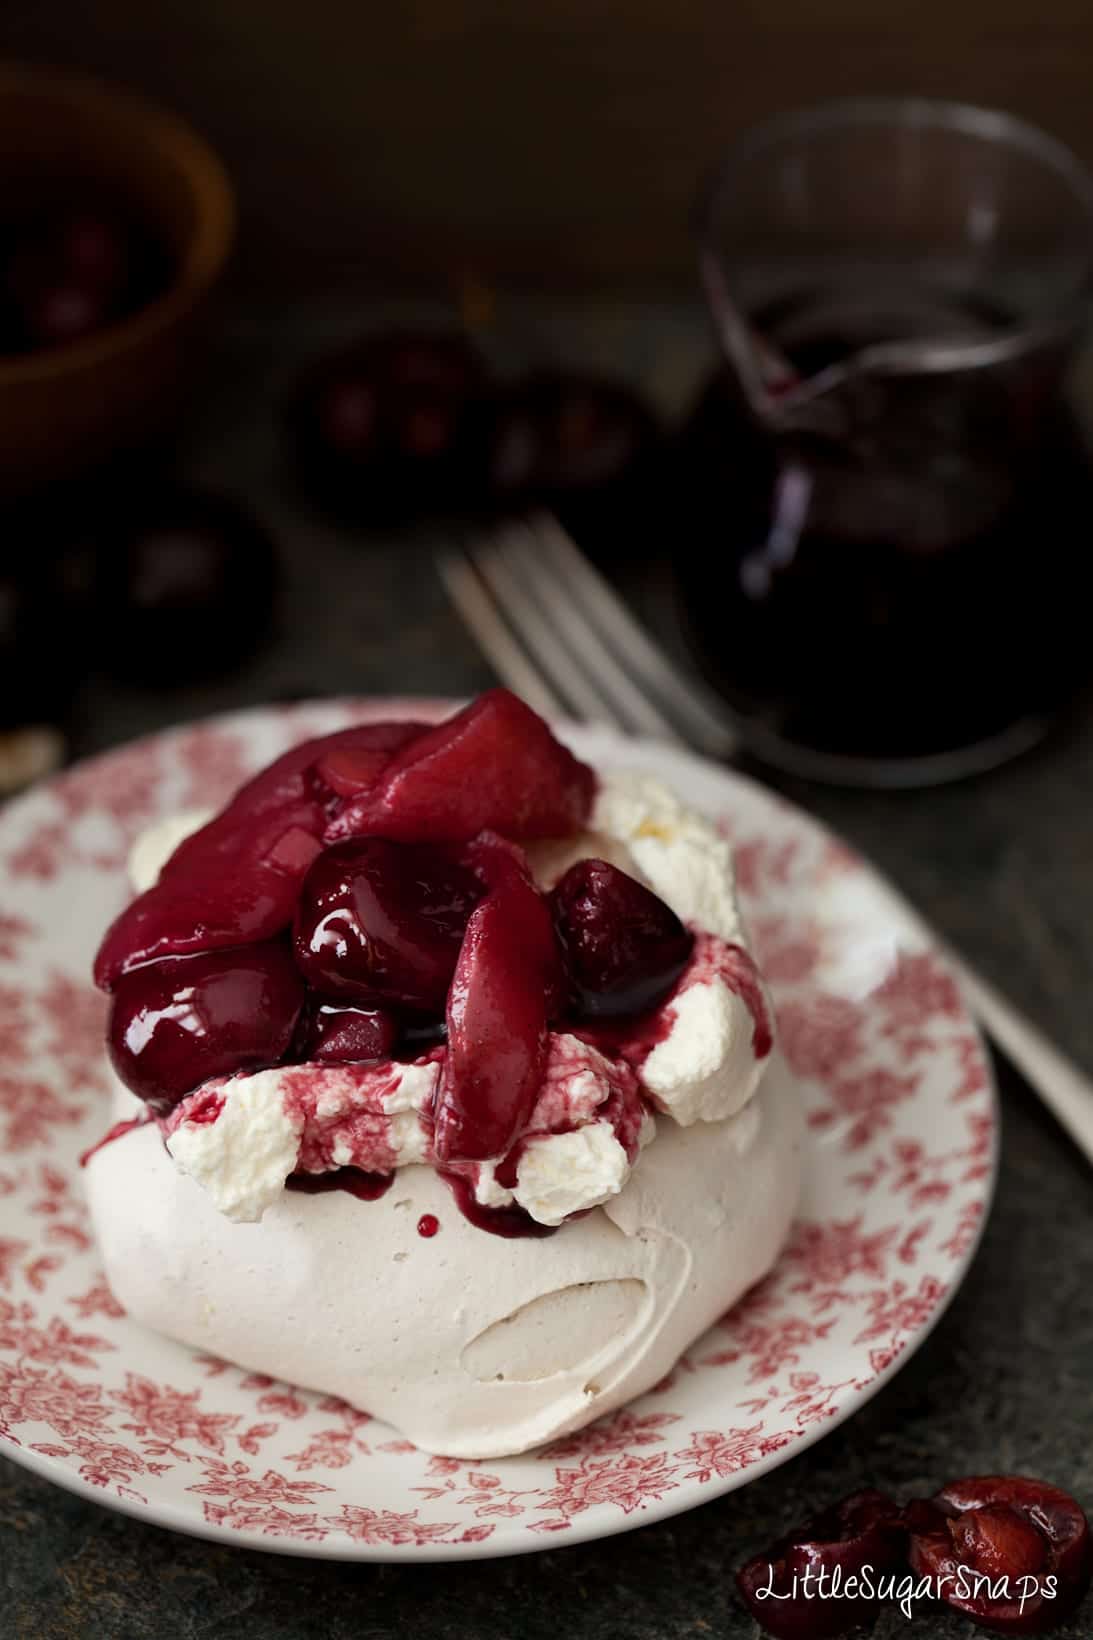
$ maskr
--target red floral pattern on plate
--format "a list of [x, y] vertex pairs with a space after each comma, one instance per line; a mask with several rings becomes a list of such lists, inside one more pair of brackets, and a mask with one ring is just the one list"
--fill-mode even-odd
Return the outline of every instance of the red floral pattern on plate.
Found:
[[[984, 1053], [942, 959], [913, 936], [896, 938], [885, 888], [846, 846], [760, 787], [682, 756], [583, 731], [573, 740], [594, 763], [651, 767], [716, 818], [737, 849], [740, 888], [774, 996], [784, 1049], [801, 1082], [812, 1140], [800, 1216], [777, 1268], [679, 1362], [649, 1396], [534, 1454], [483, 1464], [429, 1456], [361, 1410], [188, 1351], [132, 1325], [106, 1286], [88, 1229], [77, 1157], [106, 1127], [101, 1001], [86, 978], [100, 930], [125, 900], [124, 857], [143, 824], [163, 814], [221, 802], [240, 779], [297, 740], [368, 717], [425, 714], [422, 703], [348, 702], [268, 709], [166, 733], [74, 769], [12, 804], [0, 816], [0, 867], [7, 872], [7, 902], [0, 924], [0, 1434], [10, 1454], [59, 1482], [163, 1523], [269, 1549], [360, 1559], [445, 1558], [535, 1549], [551, 1536], [593, 1537], [698, 1504], [767, 1470], [848, 1415], [921, 1340], [958, 1284], [986, 1219], [997, 1133], [992, 1086]], [[867, 996], [844, 983], [847, 941], [863, 938], [892, 957]]]

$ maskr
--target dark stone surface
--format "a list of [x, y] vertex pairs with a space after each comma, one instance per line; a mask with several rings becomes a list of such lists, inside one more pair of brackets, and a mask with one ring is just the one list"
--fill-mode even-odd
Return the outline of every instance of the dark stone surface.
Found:
[[[0, 1633], [21, 1640], [152, 1640], [231, 1635], [233, 1640], [493, 1637], [497, 1640], [661, 1640], [710, 1635], [742, 1640], [757, 1633], [732, 1592], [731, 1573], [743, 1559], [817, 1504], [866, 1484], [913, 1495], [961, 1473], [1019, 1470], [1053, 1480], [1093, 1506], [1093, 1193], [1089, 1169], [1018, 1077], [1002, 1069], [1004, 1146], [997, 1202], [975, 1266], [944, 1320], [895, 1380], [847, 1424], [764, 1479], [685, 1516], [602, 1542], [506, 1561], [392, 1568], [330, 1564], [243, 1552], [171, 1535], [85, 1504], [0, 1460]], [[251, 496], [282, 541], [287, 583], [277, 632], [262, 654], [219, 684], [141, 694], [94, 681], [81, 697], [74, 745], [87, 753], [168, 723], [270, 698], [343, 692], [470, 693], [491, 680], [430, 570], [428, 541], [372, 541], [321, 525], [286, 494], [277, 472], [269, 409], [293, 345], [258, 327], [226, 349], [216, 410], [202, 418], [183, 465]], [[868, 852], [960, 948], [1078, 1058], [1093, 1067], [1093, 1016], [1087, 990], [1093, 955], [1093, 717], [1085, 717], [1021, 763], [973, 782], [925, 794], [874, 796], [781, 782], [781, 788]], [[692, 332], [667, 315], [615, 315], [611, 345], [673, 396], [697, 351]], [[885, 1612], [873, 1632], [882, 1640], [907, 1633], [946, 1639], [975, 1632], [965, 1621], [919, 1608], [910, 1629], [897, 1611]], [[579, 356], [594, 322], [576, 318], [560, 333]], [[1079, 1640], [1093, 1629], [1089, 1608], [1058, 1633]]]

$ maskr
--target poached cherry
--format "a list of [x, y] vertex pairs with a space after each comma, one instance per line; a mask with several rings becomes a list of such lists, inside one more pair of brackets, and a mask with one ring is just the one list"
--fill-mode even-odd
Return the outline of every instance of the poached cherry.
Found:
[[328, 848], [313, 862], [302, 884], [294, 929], [294, 950], [300, 970], [315, 991], [332, 998], [404, 1008], [438, 1018], [442, 1013], [468, 920], [482, 893], [478, 879], [449, 852], [436, 847], [398, 843], [379, 837], [362, 837]]
[[390, 1011], [313, 1002], [302, 1014], [292, 1057], [303, 1062], [344, 1063], [386, 1059], [391, 1056], [398, 1036], [398, 1024]]
[[105, 935], [95, 962], [95, 983], [110, 990], [120, 974], [145, 962], [207, 949], [243, 945], [269, 939], [291, 926], [304, 873], [321, 850], [320, 840], [334, 794], [321, 775], [328, 757], [351, 756], [358, 771], [369, 765], [376, 776], [399, 747], [422, 732], [423, 725], [404, 722], [364, 725], [307, 741], [286, 753], [245, 784], [218, 816], [180, 844], [163, 868], [158, 882], [127, 906]]
[[326, 829], [329, 842], [365, 833], [422, 843], [434, 839], [468, 840], [487, 830], [518, 839], [563, 836], [580, 830], [591, 810], [596, 784], [594, 773], [559, 742], [542, 719], [510, 691], [499, 687], [483, 694], [456, 715], [414, 739], [392, 757], [379, 782], [348, 799]]
[[569, 979], [572, 1005], [580, 1018], [607, 1018], [638, 1014], [652, 1007], [668, 993], [690, 959], [694, 938], [665, 902], [639, 882], [605, 860], [592, 858], [574, 863], [552, 890], [550, 904]]
[[501, 837], [486, 832], [464, 851], [487, 892], [469, 919], [448, 995], [447, 1008], [448, 1047], [434, 1113], [434, 1143], [440, 1163], [489, 1159], [505, 1153], [530, 1115], [543, 1077], [551, 999], [558, 991], [558, 953], [548, 906], [535, 886], [519, 849]]
[[108, 1029], [108, 1046], [112, 1064], [123, 1082], [161, 1116], [208, 1078], [277, 1065], [291, 1044], [305, 994], [287, 946], [276, 942], [209, 952], [146, 964], [122, 976], [115, 991]]
[[849, 1577], [859, 1577], [868, 1566], [872, 1578], [900, 1567], [906, 1542], [897, 1505], [885, 1495], [870, 1488], [849, 1497], [789, 1532], [763, 1553], [751, 1559], [736, 1575], [737, 1586], [755, 1621], [777, 1640], [831, 1640], [864, 1621], [877, 1609], [877, 1603], [859, 1598], [860, 1590], [840, 1597], [832, 1592], [836, 1573], [844, 1590]]
[[[905, 1513], [911, 1534], [910, 1563], [915, 1574], [950, 1580], [941, 1587], [942, 1598], [977, 1624], [1005, 1634], [1041, 1633], [1055, 1626], [1077, 1606], [1089, 1586], [1093, 1567], [1093, 1551], [1087, 1519], [1074, 1498], [1049, 1484], [1018, 1476], [985, 1476], [952, 1481], [927, 1502], [914, 1502]], [[977, 1589], [974, 1582], [976, 1573], [984, 1580]]]

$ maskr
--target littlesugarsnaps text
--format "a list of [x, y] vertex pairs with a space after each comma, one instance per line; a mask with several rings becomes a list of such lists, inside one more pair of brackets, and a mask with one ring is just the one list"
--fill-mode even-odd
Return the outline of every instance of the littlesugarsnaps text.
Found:
[[816, 1572], [809, 1570], [793, 1577], [791, 1586], [775, 1588], [776, 1568], [772, 1563], [766, 1584], [754, 1588], [756, 1600], [832, 1600], [895, 1601], [908, 1619], [914, 1616], [914, 1604], [951, 1599], [962, 1601], [984, 1599], [1007, 1605], [1016, 1604], [1021, 1614], [1031, 1599], [1055, 1599], [1058, 1580], [1053, 1576], [990, 1576], [961, 1564], [950, 1574], [916, 1576], [910, 1573], [877, 1573], [872, 1565], [865, 1564], [860, 1571], [844, 1576], [841, 1566]]

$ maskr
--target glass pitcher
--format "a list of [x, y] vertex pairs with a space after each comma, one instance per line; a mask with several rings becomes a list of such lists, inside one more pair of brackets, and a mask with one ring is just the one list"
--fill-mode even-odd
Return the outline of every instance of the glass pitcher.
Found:
[[1093, 275], [1093, 180], [1061, 144], [1010, 116], [948, 103], [856, 99], [781, 118], [745, 135], [718, 172], [699, 210], [700, 269], [725, 362], [683, 431], [676, 564], [683, 613], [700, 663], [739, 714], [745, 741], [763, 759], [812, 777], [876, 785], [920, 785], [986, 768], [1034, 742], [1091, 668], [1086, 633], [1093, 582], [1093, 522], [1084, 445], [1064, 395], [1064, 379], [1086, 318]]

